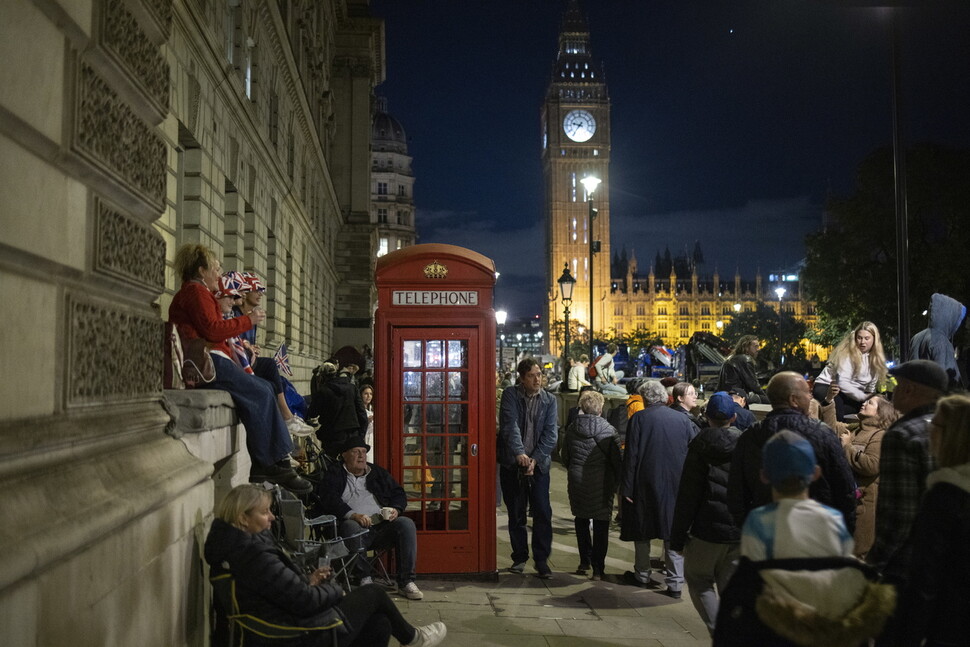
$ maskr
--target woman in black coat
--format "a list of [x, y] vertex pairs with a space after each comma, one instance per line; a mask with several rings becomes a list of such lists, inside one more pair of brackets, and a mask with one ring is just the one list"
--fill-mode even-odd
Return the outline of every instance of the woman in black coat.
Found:
[[[580, 559], [576, 574], [584, 575], [591, 566], [593, 580], [602, 580], [609, 541], [609, 524], [622, 465], [618, 433], [601, 415], [605, 400], [601, 393], [588, 389], [579, 396], [580, 414], [566, 429], [560, 455], [567, 472], [567, 491], [574, 520]], [[593, 528], [592, 541], [590, 535], [590, 524]]]
[[[234, 487], [220, 505], [205, 544], [205, 557], [212, 570], [213, 580], [222, 575], [231, 575], [234, 581], [233, 593], [240, 613], [274, 626], [295, 627], [327, 627], [342, 622], [344, 631], [338, 638], [338, 647], [387, 645], [392, 634], [403, 646], [428, 647], [439, 644], [446, 636], [446, 627], [441, 621], [417, 629], [408, 623], [382, 588], [375, 584], [358, 587], [348, 594], [330, 580], [332, 573], [329, 566], [322, 566], [306, 576], [276, 544], [268, 531], [275, 517], [270, 510], [271, 497], [268, 491], [257, 485], [247, 484]], [[331, 645], [331, 631], [310, 631], [306, 634], [285, 640], [266, 641], [266, 645], [294, 647], [326, 647]], [[262, 645], [262, 637], [253, 633], [246, 633], [246, 644], [252, 646]]]

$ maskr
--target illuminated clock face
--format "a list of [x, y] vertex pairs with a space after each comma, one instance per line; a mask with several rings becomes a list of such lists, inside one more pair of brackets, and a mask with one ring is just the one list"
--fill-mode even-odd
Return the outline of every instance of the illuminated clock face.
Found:
[[576, 142], [586, 142], [595, 134], [596, 122], [593, 116], [588, 112], [584, 110], [572, 110], [566, 116], [563, 122], [563, 128], [566, 135], [572, 140]]

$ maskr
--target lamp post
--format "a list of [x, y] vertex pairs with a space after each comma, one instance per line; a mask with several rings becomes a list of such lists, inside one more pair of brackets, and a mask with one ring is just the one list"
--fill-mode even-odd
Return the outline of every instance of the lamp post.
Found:
[[503, 356], [504, 344], [504, 326], [506, 322], [508, 313], [504, 310], [498, 310], [495, 312], [496, 322], [500, 328], [499, 343], [499, 357], [498, 364], [500, 372], [504, 375], [504, 360]]
[[782, 338], [782, 300], [786, 292], [784, 287], [778, 286], [774, 291], [778, 298], [778, 318], [779, 328], [778, 332], [779, 338], [779, 343], [780, 363], [784, 366], [785, 359], [784, 350], [784, 346]]
[[590, 347], [590, 360], [596, 357], [594, 327], [594, 263], [595, 243], [593, 235], [593, 222], [597, 214], [597, 210], [594, 206], [593, 195], [601, 180], [594, 176], [586, 176], [581, 181], [587, 191], [588, 213], [588, 226], [587, 233], [589, 245], [588, 261], [589, 293], [590, 308], [589, 315]]
[[569, 321], [570, 312], [569, 308], [572, 302], [573, 291], [576, 280], [571, 274], [567, 263], [564, 267], [563, 273], [558, 280], [562, 300], [564, 308], [564, 344], [562, 358], [563, 381], [568, 379], [569, 361], [570, 328]]

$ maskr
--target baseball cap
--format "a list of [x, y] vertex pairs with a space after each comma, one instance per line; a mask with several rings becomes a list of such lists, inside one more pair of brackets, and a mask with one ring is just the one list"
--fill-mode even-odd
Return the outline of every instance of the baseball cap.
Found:
[[942, 392], [947, 390], [949, 382], [947, 374], [941, 366], [935, 362], [923, 359], [916, 359], [904, 363], [890, 369], [889, 373], [895, 377], [907, 379], [911, 381], [934, 389]]
[[763, 447], [762, 464], [763, 470], [768, 481], [773, 485], [779, 484], [793, 477], [801, 478], [809, 482], [814, 474], [816, 463], [815, 453], [810, 443], [803, 436], [788, 430], [783, 430], [770, 437]]
[[708, 400], [705, 412], [707, 417], [723, 420], [731, 419], [736, 413], [734, 401], [728, 393], [724, 391], [720, 391], [711, 395]]

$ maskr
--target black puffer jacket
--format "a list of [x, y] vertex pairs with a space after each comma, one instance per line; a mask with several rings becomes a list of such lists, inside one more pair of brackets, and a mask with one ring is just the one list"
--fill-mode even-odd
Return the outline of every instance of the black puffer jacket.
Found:
[[740, 543], [740, 529], [735, 523], [727, 504], [727, 489], [731, 459], [741, 431], [732, 426], [719, 428], [705, 428], [690, 442], [680, 481], [671, 534], [670, 546], [673, 550], [682, 551], [689, 535], [713, 543]]
[[582, 414], [566, 428], [560, 455], [568, 474], [567, 489], [571, 511], [575, 517], [588, 519], [609, 520], [612, 514], [614, 498], [617, 488], [622, 465], [619, 438], [615, 429], [601, 416]]
[[323, 611], [337, 605], [343, 597], [343, 590], [338, 586], [328, 582], [312, 587], [303, 573], [275, 543], [267, 531], [259, 534], [247, 533], [216, 518], [205, 542], [204, 555], [213, 576], [231, 572], [236, 582], [235, 594], [241, 611], [275, 624], [306, 626], [306, 621]]
[[742, 434], [738, 441], [732, 460], [728, 489], [728, 504], [738, 526], [742, 526], [748, 511], [772, 501], [770, 486], [761, 481], [762, 449], [767, 440], [778, 431], [789, 430], [806, 438], [812, 446], [823, 474], [809, 486], [809, 495], [812, 499], [842, 512], [849, 533], [855, 532], [856, 482], [838, 436], [830, 427], [792, 408], [778, 408], [768, 413], [765, 419]]

